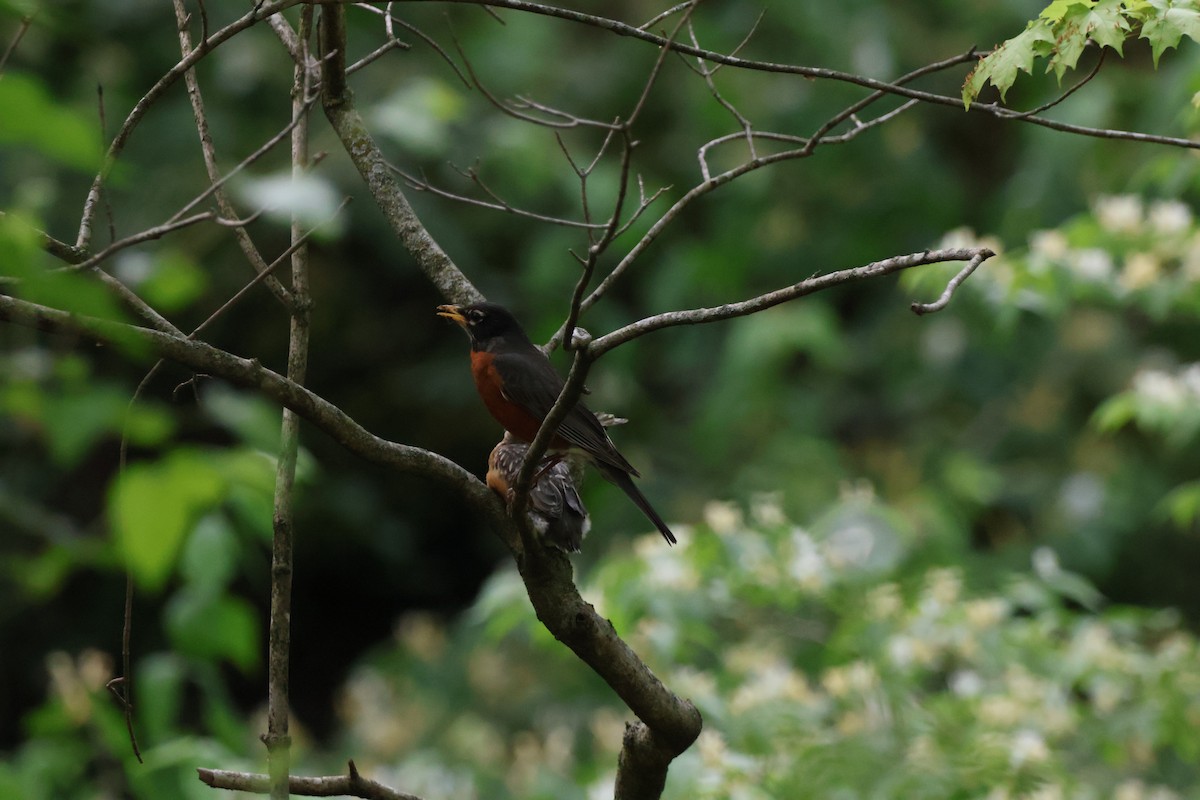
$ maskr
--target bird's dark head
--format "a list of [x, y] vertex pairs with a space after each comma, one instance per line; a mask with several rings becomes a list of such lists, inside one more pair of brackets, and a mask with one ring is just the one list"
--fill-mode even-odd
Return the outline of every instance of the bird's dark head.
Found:
[[465, 329], [471, 339], [473, 350], [491, 350], [498, 341], [508, 341], [514, 343], [529, 341], [517, 320], [508, 310], [498, 304], [487, 302], [481, 302], [468, 305], [442, 305], [437, 307], [437, 314], [453, 321]]

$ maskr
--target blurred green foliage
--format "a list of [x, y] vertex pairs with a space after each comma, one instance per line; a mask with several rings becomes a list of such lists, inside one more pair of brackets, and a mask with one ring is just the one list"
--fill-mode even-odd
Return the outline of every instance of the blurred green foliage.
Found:
[[[1064, 572], [1048, 549], [1035, 553], [1034, 567], [998, 573], [993, 588], [976, 586], [959, 567], [924, 568], [914, 520], [856, 489], [835, 502], [830, 523], [806, 528], [788, 521], [774, 497], [754, 500], [748, 518], [736, 504], [709, 504], [705, 523], [689, 531], [686, 543], [670, 551], [648, 536], [629, 549], [610, 550], [604, 563], [584, 576], [584, 593], [668, 684], [697, 704], [706, 721], [699, 742], [672, 766], [668, 798], [1187, 798], [1200, 777], [1200, 751], [1193, 733], [1200, 720], [1200, 644], [1174, 613], [1115, 606], [1098, 613], [1080, 610], [1070, 587], [1088, 587], [1084, 578]], [[347, 728], [339, 749], [391, 784], [425, 796], [555, 798], [609, 797], [627, 711], [532, 619], [516, 572], [505, 569], [489, 580], [473, 610], [452, 626], [420, 613], [401, 620], [396, 643], [363, 664], [346, 685], [342, 709]]]
[[[943, 312], [917, 319], [907, 303], [934, 299], [960, 265], [925, 266], [896, 279], [846, 287], [723, 325], [667, 330], [607, 355], [590, 377], [593, 406], [631, 418], [614, 436], [666, 518], [693, 526], [680, 549], [629, 537], [644, 521], [616, 490], [591, 477], [583, 488], [596, 524], [579, 562], [585, 594], [707, 718], [705, 736], [671, 771], [672, 797], [1190, 797], [1196, 782], [1196, 559], [1200, 557], [1196, 439], [1200, 431], [1200, 235], [1195, 222], [1200, 162], [1174, 149], [1072, 136], [949, 109], [919, 108], [851, 142], [732, 182], [681, 215], [582, 324], [598, 335], [651, 312], [738, 300], [818, 273], [941, 244], [985, 242], [997, 249]], [[210, 797], [194, 767], [261, 769], [262, 661], [278, 410], [260, 399], [169, 366], [130, 403], [150, 364], [141, 352], [100, 348], [4, 324], [0, 333], [0, 797]], [[305, 430], [298, 501], [292, 694], [299, 770], [340, 773], [349, 755], [375, 778], [432, 797], [590, 797], [604, 793], [626, 717], [606, 689], [535, 624], [520, 587], [490, 535], [439, 487], [360, 463], [327, 438]], [[323, 223], [346, 195], [358, 200], [314, 240], [312, 386], [376, 434], [434, 449], [479, 472], [498, 433], [472, 393], [461, 336], [431, 315], [438, 299], [412, 267], [317, 112], [314, 149], [327, 153], [299, 190], [287, 183], [286, 147], [257, 163], [230, 186], [245, 209], [276, 207], [250, 229], [267, 252], [287, 246], [286, 210]], [[99, 157], [96, 84], [102, 84], [107, 134], [179, 55], [170, 9], [157, 2], [44, 6], [0, 78], [0, 291], [80, 313], [128, 319], [108, 290], [45, 254], [37, 230], [74, 243], [80, 207]], [[486, 198], [465, 169], [513, 206], [579, 219], [580, 187], [555, 138], [586, 162], [604, 138], [594, 130], [547, 131], [501, 115], [417, 36], [351, 79], [362, 113], [397, 164], [443, 188]], [[651, 48], [546, 18], [421, 2], [392, 8], [452, 52], [451, 34], [495, 96], [523, 96], [597, 120], [629, 113], [657, 55]], [[886, 77], [1013, 36], [1042, 3], [857, 2], [772, 6], [745, 53]], [[543, 340], [560, 324], [585, 241], [577, 231], [411, 192], [432, 233], [489, 297], [509, 304]], [[134, 132], [106, 190], [97, 243], [160, 224], [207, 185], [183, 85], [168, 91]], [[696, 148], [739, 127], [686, 66], [669, 58], [638, 128], [634, 172], [662, 198], [618, 241], [605, 269], [699, 178]], [[1053, 114], [1074, 123], [1194, 136], [1200, 75], [1195, 47], [1168, 53], [1154, 72], [1151, 46], [1134, 41]], [[203, 321], [251, 276], [227, 228], [205, 224], [120, 253], [104, 266], [186, 331]], [[290, 61], [262, 25], [217, 49], [199, 69], [220, 162], [227, 170], [290, 120]], [[806, 134], [863, 94], [852, 87], [722, 69], [720, 91], [762, 129]], [[280, 368], [288, 320], [262, 290], [204, 332], [207, 341]], [[125, 566], [138, 584], [134, 634], [136, 726], [148, 763], [135, 765], [120, 714], [102, 687], [117, 672]], [[759, 6], [736, 2], [697, 10], [697, 36], [712, 49], [732, 49], [755, 24]], [[1059, 92], [1054, 78], [1031, 75], [1008, 91], [1012, 106], [1032, 109]], [[382, 43], [378, 16], [349, 10], [351, 59]], [[588, 182], [593, 210], [613, 201], [618, 165], [602, 160]], [[27, 5], [0, 1], [0, 39], [8, 41]], [[714, 169], [740, 163], [745, 146], [734, 141], [709, 154]], [[246, 12], [238, 3], [206, 2], [213, 28]], [[653, 11], [621, 3], [602, 11], [638, 22]], [[953, 96], [965, 76], [947, 73], [925, 84]], [[130, 466], [115, 474], [120, 438], [130, 443]]]

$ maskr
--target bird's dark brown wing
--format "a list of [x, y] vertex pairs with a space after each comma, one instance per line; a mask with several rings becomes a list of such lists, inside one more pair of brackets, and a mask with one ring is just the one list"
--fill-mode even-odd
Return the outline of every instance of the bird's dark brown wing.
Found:
[[[543, 420], [551, 409], [564, 385], [563, 379], [541, 352], [535, 349], [531, 352], [505, 352], [495, 354], [493, 364], [503, 383], [504, 396]], [[596, 417], [581, 403], [577, 403], [559, 427], [558, 434], [572, 445], [586, 451], [596, 459], [624, 472], [637, 475], [636, 471], [614, 446]]]

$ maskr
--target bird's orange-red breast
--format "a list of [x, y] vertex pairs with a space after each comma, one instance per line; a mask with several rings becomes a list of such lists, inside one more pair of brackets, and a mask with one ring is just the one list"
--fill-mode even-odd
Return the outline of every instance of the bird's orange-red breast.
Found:
[[[541, 350], [534, 346], [513, 315], [498, 304], [484, 302], [467, 305], [442, 305], [436, 312], [462, 326], [470, 338], [472, 372], [478, 392], [492, 416], [518, 440], [530, 443], [556, 401], [565, 382]], [[624, 491], [671, 544], [678, 540], [631, 479], [639, 474], [617, 449], [596, 417], [582, 402], [578, 402], [566, 415], [550, 445], [552, 449], [577, 451], [596, 466], [601, 475]]]

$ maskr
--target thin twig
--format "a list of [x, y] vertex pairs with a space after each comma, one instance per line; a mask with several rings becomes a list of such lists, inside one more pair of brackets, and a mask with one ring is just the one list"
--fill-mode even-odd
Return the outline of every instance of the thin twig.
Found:
[[[288, 800], [291, 757], [289, 677], [294, 535], [294, 489], [299, 438], [300, 417], [289, 408], [282, 411], [279, 457], [277, 463], [273, 504], [273, 525], [268, 653], [268, 728], [262, 739], [268, 750], [268, 762], [271, 778], [270, 795], [273, 800]], [[294, 214], [291, 226], [291, 284], [293, 304], [290, 322], [287, 376], [293, 383], [303, 386], [307, 372], [311, 299], [309, 295], [307, 233]], [[310, 168], [307, 99], [309, 95], [311, 74], [308, 47], [312, 32], [314, 8], [306, 5], [301, 10], [297, 37], [301, 54], [294, 67], [292, 98], [292, 115], [296, 124], [292, 132], [291, 147], [292, 179], [298, 182]]]
[[40, 9], [36, 9], [31, 13], [23, 16], [16, 31], [8, 46], [0, 57], [0, 79], [2, 79], [7, 63], [22, 39], [31, 26]]
[[356, 109], [352, 96], [346, 89], [343, 59], [329, 57], [331, 53], [345, 51], [345, 29], [341, 19], [331, 12], [339, 7], [326, 5], [321, 9], [319, 42], [326, 50], [321, 53], [321, 97], [326, 116], [383, 214], [421, 270], [447, 301], [459, 303], [476, 302], [483, 299], [482, 295], [430, 234], [413, 209], [393, 172]]
[[162, 332], [174, 335], [183, 335], [180, 330], [117, 278], [98, 268], [93, 268], [92, 275], [108, 288], [156, 329]]
[[418, 28], [404, 20], [392, 15], [391, 10], [393, 2], [389, 2], [384, 10], [365, 3], [355, 3], [355, 7], [383, 16], [385, 20], [385, 32], [389, 39], [394, 38], [394, 34], [391, 27], [394, 23], [400, 25], [421, 39], [447, 63], [466, 88], [470, 88], [471, 84], [468, 78], [445, 50], [438, 42]]
[[316, 224], [297, 239], [282, 253], [261, 272], [255, 274], [255, 276], [218, 308], [189, 334], [189, 338], [194, 338], [212, 323], [235, 305], [251, 291], [254, 287], [260, 284], [291, 258], [294, 253], [306, 244], [312, 235], [334, 219], [350, 202], [351, 198], [347, 197], [326, 221]]
[[1060, 104], [1096, 77], [1104, 62], [1107, 52], [1107, 48], [1101, 48], [1099, 58], [1091, 71], [1058, 97], [1038, 107], [1025, 112], [1014, 115], [1011, 119], [1020, 119], [1033, 116], [1041, 113]]
[[[652, 90], [662, 72], [670, 47], [664, 46], [660, 50], [633, 108], [618, 128], [623, 142], [616, 197], [606, 227], [598, 240], [588, 231], [590, 244], [583, 268], [574, 288], [565, 321], [561, 329], [569, 349], [573, 340], [568, 334], [576, 329], [582, 311], [586, 292], [599, 259], [614, 239], [620, 227], [620, 220], [628, 190], [635, 142], [632, 135], [632, 129], [646, 106]], [[596, 166], [611, 137], [607, 137], [586, 172], [580, 175], [585, 217], [588, 218], [587, 205], [586, 177]], [[679, 18], [667, 40], [672, 42], [685, 25], [689, 24], [698, 0], [694, 0]], [[541, 458], [542, 454], [531, 444], [521, 471], [522, 477]], [[587, 364], [577, 359], [573, 371], [577, 368], [586, 375]], [[517, 490], [519, 494], [521, 484], [519, 479]], [[579, 390], [583, 391], [581, 376]]]
[[80, 271], [92, 269], [120, 251], [144, 242], [158, 239], [170, 233], [208, 221], [214, 221], [229, 225], [244, 225], [248, 220], [222, 220], [213, 212], [202, 212], [186, 218], [152, 227], [131, 235], [115, 242], [83, 261], [60, 269], [72, 271]]
[[929, 303], [911, 303], [911, 310], [918, 315], [922, 315], [942, 310], [948, 305], [955, 291], [978, 267], [986, 259], [995, 254], [989, 250], [981, 250], [949, 281], [944, 291], [936, 301]]
[[[177, 211], [167, 222], [173, 221], [189, 211], [224, 186], [228, 181], [246, 168], [260, 159], [289, 135], [296, 123], [292, 120], [256, 150], [214, 181], [210, 181], [208, 187]], [[310, 106], [316, 103], [317, 97], [312, 97], [307, 101]]]
[[715, 307], [668, 312], [652, 316], [626, 326], [594, 340], [588, 347], [588, 353], [594, 360], [614, 348], [653, 331], [669, 327], [709, 323], [755, 313], [785, 302], [835, 286], [868, 278], [882, 276], [921, 265], [950, 261], [982, 262], [995, 254], [987, 248], [957, 248], [941, 250], [929, 250], [918, 253], [893, 257], [861, 266], [816, 276], [792, 285], [742, 301]]
[[[510, 105], [497, 98], [478, 77], [470, 60], [455, 36], [454, 44], [464, 63], [472, 85], [498, 110], [507, 115], [519, 120], [546, 127], [563, 129], [583, 126], [601, 128], [611, 128], [610, 124], [588, 119], [535, 103], [527, 98], [519, 98], [519, 103]], [[523, 113], [518, 109], [527, 107], [560, 119], [546, 119]]]
[[444, 190], [434, 185], [426, 178], [419, 178], [390, 163], [388, 168], [402, 177], [413, 191], [425, 192], [457, 202], [512, 214], [540, 222], [567, 227], [603, 229], [605, 225], [598, 223], [589, 223], [558, 217], [553, 217], [513, 206], [488, 187], [474, 170], [455, 170], [477, 185], [495, 201], [491, 202]]
[[[193, 112], [193, 117], [210, 186], [201, 196], [212, 194], [221, 213], [231, 219], [238, 215], [223, 185], [229, 176], [222, 176], [217, 161], [216, 152], [207, 118], [203, 99], [195, 69], [190, 67], [184, 74], [185, 83]], [[194, 52], [203, 51], [210, 48], [207, 32], [207, 19], [206, 12], [202, 19], [204, 36], [199, 47], [193, 48], [188, 27], [188, 16], [181, 0], [173, 0], [182, 57], [186, 58]], [[234, 233], [240, 247], [248, 262], [256, 272], [263, 273], [267, 263], [244, 226], [235, 226]], [[291, 308], [292, 300], [290, 292], [274, 277], [266, 284], [278, 301], [287, 308]], [[258, 153], [265, 153], [266, 149], [260, 148]]]
[[[102, 151], [107, 137], [106, 126], [106, 117], [103, 88], [103, 84], [97, 84], [97, 109], [99, 129], [99, 145]], [[101, 191], [100, 198], [103, 204], [108, 231], [108, 242], [113, 242], [116, 238], [116, 229], [113, 211], [107, 192]]]
[[[668, 38], [613, 19], [555, 6], [519, 0], [488, 0], [490, 7], [507, 8], [584, 24], [618, 35], [638, 39], [660, 47], [667, 46], [684, 54], [746, 70], [785, 74], [845, 83], [938, 105], [963, 109], [961, 97], [914, 89], [852, 73], [831, 69], [742, 58], [677, 42], [671, 43]], [[1059, 131], [1093, 137], [1152, 143], [1191, 149], [1200, 149], [1200, 142], [1182, 138], [1114, 129], [1105, 129], [1072, 124], [1017, 112], [995, 103], [971, 103], [969, 112], [989, 114], [998, 118], [1026, 122]], [[480, 0], [445, 0], [445, 2], [476, 5]], [[423, 0], [396, 0], [400, 2], [419, 2]]]
[[[131, 662], [132, 612], [133, 608], [134, 582], [132, 573], [127, 567], [123, 617], [122, 640], [122, 675], [109, 681], [107, 686], [120, 702], [130, 744], [133, 752], [139, 764], [144, 763], [133, 724], [133, 675]], [[124, 471], [124, 455], [119, 470]]]
[[[698, 60], [699, 67], [697, 71], [702, 77], [714, 99], [732, 115], [742, 129], [742, 137], [746, 142], [751, 160], [757, 159], [757, 152], [755, 147], [752, 123], [736, 107], [720, 93], [713, 77], [721, 65], [715, 65], [711, 68], [706, 68], [703, 61]], [[738, 52], [750, 39], [761, 21], [764, 11], [760, 15], [751, 30], [743, 39], [734, 52]], [[700, 154], [702, 174], [705, 181], [710, 177], [705, 157], [706, 147], [701, 147]], [[693, 22], [689, 20], [687, 25], [689, 36], [694, 45], [698, 47], [699, 43]]]
[[[665, 228], [695, 200], [727, 183], [752, 171], [783, 161], [805, 157], [811, 151], [807, 145], [803, 148], [761, 156], [755, 160], [746, 162], [701, 182], [684, 194], [654, 222], [638, 242], [634, 245], [582, 303], [582, 309], [586, 310], [603, 296], [606, 291], [619, 279], [635, 260], [653, 243]], [[851, 138], [874, 126], [879, 125], [911, 107], [908, 102], [869, 123], [865, 123], [841, 136], [845, 139]], [[555, 340], [560, 341], [565, 333], [563, 328], [555, 334]]]
[[216, 32], [207, 39], [205, 48], [194, 49], [163, 75], [135, 105], [128, 115], [109, 146], [102, 166], [95, 178], [84, 202], [76, 247], [86, 250], [90, 245], [93, 222], [101, 189], [117, 159], [123, 151], [131, 134], [153, 104], [189, 69], [209, 52], [224, 43], [243, 30], [276, 13], [300, 2], [300, 0], [276, 0], [272, 2], [259, 2], [247, 14]]
[[352, 74], [372, 63], [393, 50], [398, 49], [408, 50], [412, 46], [397, 39], [392, 39], [357, 61], [353, 64], [347, 67], [346, 74]]
[[638, 27], [643, 30], [649, 29], [662, 20], [694, 4], [693, 0], [687, 0], [684, 2], [680, 3], [665, 10]]

